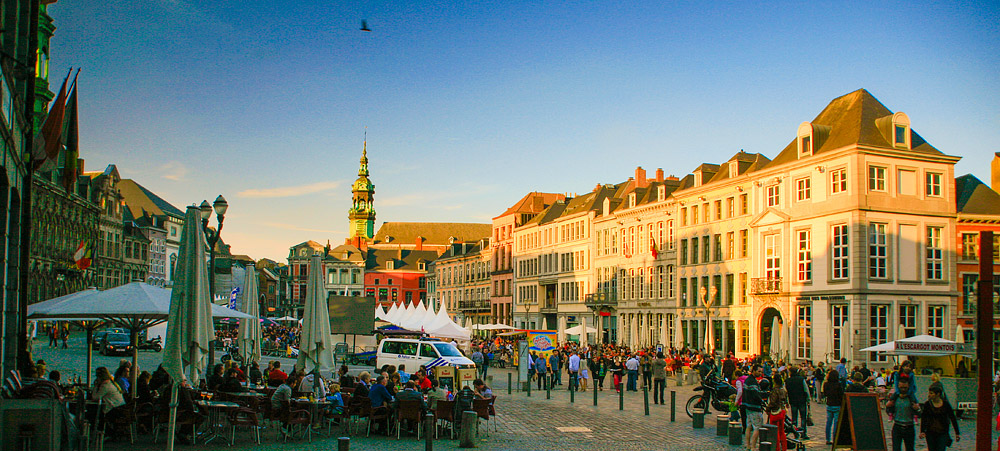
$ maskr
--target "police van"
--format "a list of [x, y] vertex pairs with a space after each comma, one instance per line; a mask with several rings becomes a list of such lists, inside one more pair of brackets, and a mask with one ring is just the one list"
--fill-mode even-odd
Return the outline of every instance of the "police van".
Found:
[[385, 365], [393, 365], [397, 367], [404, 364], [407, 372], [413, 373], [420, 365], [424, 365], [428, 370], [438, 366], [451, 366], [459, 368], [476, 368], [475, 363], [464, 355], [453, 343], [431, 338], [384, 338], [379, 344], [376, 359], [375, 367], [380, 368]]

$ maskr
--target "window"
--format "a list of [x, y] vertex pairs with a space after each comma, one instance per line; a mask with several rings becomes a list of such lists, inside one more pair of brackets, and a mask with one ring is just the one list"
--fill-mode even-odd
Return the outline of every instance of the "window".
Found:
[[739, 289], [738, 294], [739, 302], [741, 305], [746, 303], [746, 296], [748, 280], [748, 273], [739, 273]]
[[928, 172], [925, 176], [926, 181], [925, 186], [926, 190], [925, 191], [926, 195], [930, 197], [942, 197], [942, 174], [938, 173], [932, 173]]
[[727, 232], [727, 258], [731, 260], [735, 258], [736, 253], [735, 232]]
[[869, 166], [869, 185], [868, 187], [870, 191], [875, 191], [886, 192], [886, 167]]
[[696, 237], [691, 239], [692, 250], [691, 255], [691, 263], [696, 265], [699, 261], [699, 239]]
[[962, 274], [962, 313], [965, 315], [974, 315], [976, 311], [976, 307], [978, 291], [978, 274]]
[[847, 305], [834, 305], [832, 308], [833, 344], [832, 348], [833, 360], [838, 360], [846, 356], [850, 334], [848, 327], [849, 318]]
[[715, 219], [717, 220], [721, 220], [723, 216], [722, 204], [722, 200], [716, 200], [715, 202], [714, 200], [715, 215]]
[[927, 327], [928, 335], [934, 336], [940, 338], [944, 338], [945, 306], [928, 306], [928, 312]]
[[978, 260], [978, 238], [976, 234], [966, 233], [962, 233], [962, 246], [961, 255], [963, 260]]
[[733, 305], [735, 302], [735, 285], [734, 281], [735, 279], [733, 274], [727, 274], [725, 277], [725, 299], [726, 305]]
[[674, 276], [675, 273], [673, 265], [667, 265], [667, 272], [666, 276], [667, 280], [667, 297], [672, 299], [675, 295]]
[[711, 254], [710, 244], [708, 235], [702, 237], [702, 262], [706, 263], [710, 262]]
[[667, 223], [667, 234], [666, 241], [668, 249], [674, 249], [674, 221], [670, 219]]
[[886, 224], [872, 223], [870, 227], [869, 240], [869, 277], [873, 278], [882, 279], [887, 278], [887, 249]]
[[664, 268], [662, 265], [657, 267], [657, 284], [656, 282], [657, 290], [657, 297], [661, 299], [666, 298], [666, 289]]
[[780, 201], [780, 185], [769, 185], [766, 189], [766, 201], [768, 207], [775, 207], [779, 205]]
[[797, 232], [797, 280], [800, 282], [808, 282], [812, 280], [811, 251], [811, 230], [803, 230]]
[[749, 249], [749, 245], [748, 230], [744, 229], [739, 231], [740, 237], [740, 258], [746, 258], [748, 254]]
[[713, 236], [714, 246], [714, 261], [723, 261], [722, 234], [716, 234]]
[[693, 205], [692, 207], [691, 205], [691, 223], [694, 224], [698, 224], [699, 220], [699, 208], [697, 205]]
[[748, 195], [744, 193], [740, 195], [740, 215], [744, 215], [748, 214]]
[[804, 178], [796, 180], [796, 197], [797, 201], [805, 201], [811, 199], [811, 178]]
[[796, 333], [797, 343], [796, 355], [798, 359], [812, 359], [811, 348], [811, 306], [805, 305], [801, 305], [797, 307]]
[[680, 306], [685, 307], [687, 304], [687, 292], [688, 282], [687, 284], [688, 278], [682, 278], [679, 280], [680, 300]]
[[781, 276], [780, 263], [780, 235], [773, 234], [764, 236], [765, 277], [770, 280], [778, 280]]
[[899, 305], [899, 320], [902, 327], [904, 336], [902, 337], [895, 337], [896, 339], [914, 337], [917, 333], [917, 305]]
[[727, 200], [727, 211], [728, 215], [727, 217], [731, 218], [735, 216], [735, 198], [730, 196]]
[[847, 173], [845, 168], [839, 168], [831, 171], [831, 193], [834, 194], [845, 192], [847, 191]]
[[943, 267], [943, 250], [941, 241], [942, 231], [942, 227], [927, 227], [926, 258], [926, 276], [927, 280], [944, 280]]
[[741, 352], [748, 352], [749, 348], [750, 335], [749, 324], [748, 320], [739, 320], [740, 342], [739, 347]]
[[711, 221], [711, 212], [710, 207], [708, 203], [704, 203], [703, 205], [702, 203], [703, 218], [703, 222], [707, 223]]
[[680, 265], [688, 265], [688, 240], [684, 239], [680, 241]]
[[903, 125], [896, 125], [894, 128], [894, 137], [896, 146], [905, 146], [907, 141], [906, 136], [907, 127]]
[[811, 155], [812, 153], [811, 136], [805, 136], [800, 139], [800, 146], [802, 155]]
[[847, 279], [849, 275], [849, 258], [848, 235], [848, 229], [847, 225], [837, 225], [832, 227], [832, 279]]
[[681, 208], [680, 213], [681, 221], [681, 225], [685, 227], [688, 223], [687, 214], [687, 208]]
[[[870, 305], [869, 347], [884, 343], [888, 341], [888, 323], [889, 307], [886, 305]], [[887, 356], [876, 352], [871, 352], [869, 356], [870, 361], [880, 362], [887, 361]]]

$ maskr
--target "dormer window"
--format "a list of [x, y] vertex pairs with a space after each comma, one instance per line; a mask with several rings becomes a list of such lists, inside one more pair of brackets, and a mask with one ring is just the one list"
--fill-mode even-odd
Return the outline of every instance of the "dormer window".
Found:
[[739, 172], [738, 161], [731, 161], [729, 164], [729, 176], [730, 178], [734, 178], [738, 176]]
[[418, 262], [418, 270], [422, 271], [426, 271], [426, 263], [424, 262]]
[[636, 195], [634, 192], [629, 194], [628, 203], [629, 208], [631, 208], [635, 207], [636, 199]]
[[665, 196], [665, 186], [661, 185], [657, 187], [657, 200], [660, 201], [664, 200]]
[[907, 115], [901, 112], [898, 112], [892, 115], [892, 129], [893, 147], [909, 149], [911, 148], [911, 140], [910, 121]]
[[392, 271], [390, 270], [394, 270], [394, 261], [390, 261], [392, 260], [386, 262], [386, 269]]
[[803, 156], [810, 155], [812, 154], [812, 147], [811, 136], [805, 136], [800, 138], [800, 151]]
[[813, 150], [815, 145], [814, 134], [814, 128], [812, 124], [808, 122], [803, 122], [799, 127], [797, 133], [797, 140], [798, 154], [799, 158], [813, 155]]

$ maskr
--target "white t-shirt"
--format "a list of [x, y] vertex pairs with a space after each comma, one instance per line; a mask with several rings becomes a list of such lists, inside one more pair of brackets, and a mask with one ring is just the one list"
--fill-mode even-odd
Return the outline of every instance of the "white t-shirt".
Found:
[[880, 374], [876, 377], [875, 382], [876, 386], [881, 387], [885, 387], [886, 385], [886, 381], [884, 377]]

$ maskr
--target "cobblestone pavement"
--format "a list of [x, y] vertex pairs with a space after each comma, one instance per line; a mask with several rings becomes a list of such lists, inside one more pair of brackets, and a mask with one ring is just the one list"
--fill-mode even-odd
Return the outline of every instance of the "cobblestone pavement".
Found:
[[[577, 393], [573, 404], [564, 386], [551, 392], [551, 399], [546, 399], [546, 392], [533, 390], [529, 398], [526, 392], [515, 391], [507, 395], [507, 370], [491, 369], [498, 413], [495, 432], [491, 421], [489, 436], [481, 435], [477, 443], [479, 448], [494, 450], [552, 450], [557, 449], [588, 450], [717, 450], [739, 451], [741, 447], [729, 446], [726, 437], [715, 436], [715, 416], [706, 417], [706, 429], [693, 429], [690, 420], [683, 411], [684, 405], [693, 394], [693, 385], [679, 386], [672, 380], [668, 381], [666, 406], [650, 404], [650, 416], [644, 416], [642, 391], [624, 393], [624, 410], [618, 410], [618, 396], [615, 391], [606, 389], [598, 394], [598, 406], [593, 406], [592, 392]], [[85, 351], [81, 338], [77, 344], [71, 339], [69, 350], [52, 350], [45, 347], [45, 341], [36, 341], [35, 358], [45, 358], [50, 368], [70, 375], [76, 368], [81, 375], [85, 366]], [[301, 440], [284, 443], [277, 440], [273, 428], [263, 432], [263, 449], [327, 450], [336, 448], [336, 436], [345, 434], [343, 430], [334, 430], [334, 437], [314, 436], [312, 443]], [[369, 437], [352, 437], [351, 450], [422, 450], [425, 444], [411, 436], [400, 439], [373, 436]], [[813, 439], [806, 442], [807, 450], [829, 449], [823, 436], [826, 414], [824, 406], [813, 403], [810, 409], [816, 424], [808, 430]], [[119, 442], [108, 442], [105, 448], [110, 451], [139, 451], [164, 449], [163, 440], [154, 446], [150, 436], [140, 436], [135, 445]], [[964, 439], [949, 450], [956, 451], [972, 451], [975, 447], [974, 433], [975, 423], [970, 420], [959, 420]], [[145, 369], [155, 369], [162, 355], [150, 352], [139, 352], [140, 365]], [[247, 432], [238, 432], [237, 444], [232, 449], [258, 449]], [[458, 441], [442, 438], [434, 442], [434, 449], [445, 450], [457, 449]], [[217, 440], [208, 445], [178, 446], [178, 449], [213, 449], [228, 448], [225, 443]], [[120, 357], [94, 356], [95, 367], [101, 365], [115, 367]], [[676, 391], [676, 422], [669, 422], [670, 390]], [[926, 443], [918, 439], [916, 450], [926, 450]], [[884, 428], [888, 438], [891, 428], [887, 421]], [[284, 365], [293, 363], [292, 359], [282, 359]], [[998, 436], [994, 431], [994, 443]]]

